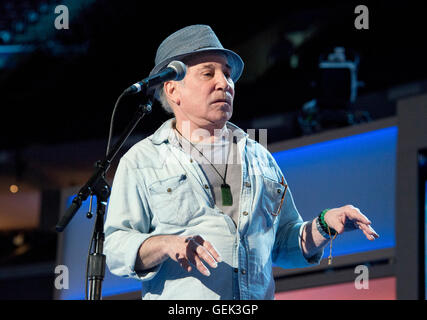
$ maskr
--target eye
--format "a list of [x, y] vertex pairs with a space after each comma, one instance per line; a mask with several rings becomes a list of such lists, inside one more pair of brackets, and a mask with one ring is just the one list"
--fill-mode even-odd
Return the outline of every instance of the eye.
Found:
[[204, 70], [206, 71], [202, 71], [201, 75], [204, 77], [211, 77], [213, 76], [213, 72], [212, 71], [208, 71]]

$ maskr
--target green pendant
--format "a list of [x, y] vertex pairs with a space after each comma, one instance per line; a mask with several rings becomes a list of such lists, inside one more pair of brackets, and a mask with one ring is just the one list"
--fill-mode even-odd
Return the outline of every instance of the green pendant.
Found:
[[233, 202], [231, 190], [230, 186], [227, 184], [223, 184], [221, 185], [222, 201], [222, 205], [225, 206], [232, 206]]

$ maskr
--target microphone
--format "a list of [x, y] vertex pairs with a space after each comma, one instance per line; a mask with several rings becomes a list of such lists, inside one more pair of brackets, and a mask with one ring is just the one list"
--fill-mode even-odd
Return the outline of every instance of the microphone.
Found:
[[135, 94], [141, 91], [145, 86], [147, 90], [147, 88], [155, 86], [164, 82], [173, 80], [178, 81], [182, 80], [185, 76], [186, 72], [186, 65], [180, 61], [175, 60], [169, 63], [167, 67], [163, 70], [140, 81], [127, 88], [124, 92], [125, 95]]

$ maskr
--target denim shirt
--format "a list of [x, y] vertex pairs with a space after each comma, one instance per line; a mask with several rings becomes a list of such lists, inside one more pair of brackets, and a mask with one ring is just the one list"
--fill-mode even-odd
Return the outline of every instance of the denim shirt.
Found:
[[[285, 268], [305, 267], [320, 262], [323, 251], [307, 260], [303, 254], [300, 239], [304, 224], [296, 208], [289, 188], [285, 191], [286, 180], [271, 154], [241, 129], [229, 122], [227, 126], [237, 138], [237, 145], [241, 156], [242, 172], [238, 226], [215, 205], [212, 194], [200, 165], [181, 149], [172, 128], [173, 118], [166, 122], [152, 135], [134, 145], [121, 159], [114, 178], [105, 226], [105, 252], [109, 269], [115, 275], [142, 280], [142, 299], [274, 299], [275, 286], [272, 271], [273, 264]], [[135, 263], [140, 245], [149, 237], [167, 234], [189, 236], [200, 235], [215, 247], [222, 259], [217, 268], [209, 268], [211, 275], [207, 277], [194, 268], [190, 272], [184, 271], [178, 263], [170, 259], [143, 273], [135, 271]], [[285, 195], [282, 206], [280, 205], [284, 191]]]

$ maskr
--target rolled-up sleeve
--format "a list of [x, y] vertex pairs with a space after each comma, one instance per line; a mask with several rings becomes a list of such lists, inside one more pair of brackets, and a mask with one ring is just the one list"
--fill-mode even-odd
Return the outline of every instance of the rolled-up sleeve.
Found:
[[139, 248], [143, 242], [151, 236], [151, 215], [148, 204], [146, 200], [146, 190], [142, 181], [139, 181], [135, 166], [125, 158], [121, 158], [114, 179], [104, 228], [105, 236], [104, 250], [106, 257], [106, 262], [109, 269], [112, 273], [118, 276], [138, 279], [142, 281], [152, 279], [157, 273], [161, 265], [142, 273], [135, 270], [135, 264], [138, 254]]

